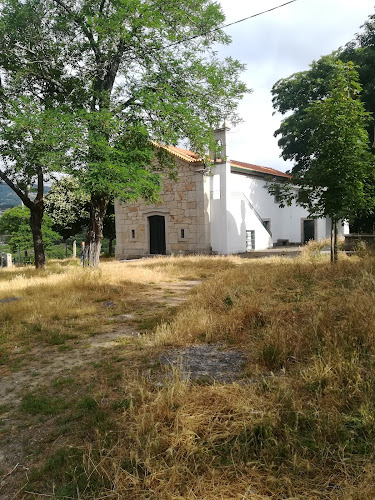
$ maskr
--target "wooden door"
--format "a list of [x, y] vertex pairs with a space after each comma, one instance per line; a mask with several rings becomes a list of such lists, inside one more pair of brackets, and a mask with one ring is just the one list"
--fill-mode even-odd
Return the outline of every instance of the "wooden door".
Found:
[[150, 254], [166, 254], [166, 245], [165, 222], [165, 216], [154, 215], [149, 217], [149, 224], [150, 246]]
[[303, 223], [303, 239], [304, 243], [306, 243], [311, 240], [315, 240], [315, 220], [304, 220]]

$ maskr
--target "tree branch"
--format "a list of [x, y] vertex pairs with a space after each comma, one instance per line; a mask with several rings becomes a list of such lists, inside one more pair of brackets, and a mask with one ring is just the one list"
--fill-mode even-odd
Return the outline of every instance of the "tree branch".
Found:
[[[63, 86], [56, 80], [47, 74], [45, 72], [43, 68], [42, 69], [42, 64], [46, 61], [39, 60], [39, 56], [36, 52], [29, 48], [24, 46], [17, 42], [16, 41], [15, 46], [22, 50], [26, 52], [30, 55], [38, 59], [32, 62], [38, 65], [42, 75], [43, 79], [47, 80], [47, 81], [55, 86], [58, 91], [63, 92], [64, 90]], [[36, 72], [31, 71], [31, 75], [34, 75], [37, 79], [39, 75], [35, 73]]]
[[12, 182], [5, 173], [0, 170], [0, 178], [14, 191], [24, 204], [24, 205], [30, 209], [32, 209], [34, 204], [33, 203], [22, 191], [17, 185]]
[[103, 86], [103, 90], [112, 90], [113, 86], [120, 64], [122, 56], [125, 50], [125, 44], [123, 40], [120, 40], [117, 49], [116, 53], [113, 58], [105, 77]]
[[83, 18], [70, 9], [62, 0], [52, 0], [56, 3], [62, 7], [66, 12], [72, 16], [73, 20], [81, 29], [84, 34], [87, 38], [90, 44], [90, 46], [94, 53], [95, 57], [97, 63], [99, 63], [101, 58], [99, 50], [92, 33], [83, 22]]
[[44, 194], [44, 180], [43, 173], [40, 167], [38, 167], [37, 170], [37, 176], [38, 180], [37, 189], [38, 189], [37, 194], [35, 201], [35, 203], [39, 203], [42, 201]]
[[106, 1], [107, 0], [102, 0], [100, 6], [99, 10], [101, 14], [102, 13], [103, 13], [104, 8]]

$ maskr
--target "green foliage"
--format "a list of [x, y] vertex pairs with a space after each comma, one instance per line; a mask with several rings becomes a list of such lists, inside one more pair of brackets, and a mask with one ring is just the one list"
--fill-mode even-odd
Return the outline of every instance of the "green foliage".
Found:
[[[352, 61], [357, 65], [361, 85], [363, 86], [362, 98], [368, 112], [375, 113], [375, 84], [373, 76], [375, 73], [375, 16], [373, 13], [362, 27], [362, 31], [356, 35], [355, 39], [350, 42], [343, 48], [339, 52], [340, 59], [347, 61]], [[373, 129], [371, 126], [371, 135], [373, 138]]]
[[329, 56], [312, 65], [310, 71], [299, 73], [276, 84], [273, 90], [275, 108], [283, 113], [292, 112], [282, 123], [275, 135], [281, 134], [279, 144], [283, 150], [283, 158], [295, 161], [291, 182], [270, 189], [288, 204], [294, 200], [300, 205], [308, 209], [310, 214], [317, 217], [330, 217], [335, 221], [353, 216], [359, 209], [374, 207], [374, 200], [370, 189], [374, 182], [374, 165], [373, 158], [369, 150], [369, 141], [366, 129], [370, 118], [359, 98], [361, 87], [358, 81], [358, 75], [352, 63], [345, 64]]
[[[0, 233], [10, 235], [9, 244], [12, 254], [19, 250], [27, 250], [33, 247], [33, 238], [29, 222], [30, 216], [30, 210], [26, 207], [19, 206], [6, 210], [3, 214], [0, 220]], [[42, 229], [43, 238], [46, 249], [50, 249], [55, 242], [61, 240], [61, 236], [52, 229], [53, 223], [52, 219], [48, 216], [45, 216], [43, 220]]]
[[53, 178], [54, 172], [63, 170], [71, 166], [73, 159], [73, 152], [78, 143], [82, 131], [77, 120], [65, 108], [49, 109], [32, 97], [26, 97], [19, 94], [22, 90], [12, 81], [6, 79], [3, 85], [3, 95], [7, 91], [6, 100], [0, 114], [0, 154], [5, 162], [1, 169], [2, 173], [25, 195], [24, 203], [28, 205], [28, 199], [32, 200], [30, 186], [39, 185], [41, 175], [43, 175], [43, 183]]
[[54, 228], [65, 240], [81, 231], [83, 226], [87, 225], [89, 220], [90, 200], [89, 195], [84, 192], [79, 184], [78, 180], [72, 177], [63, 177], [53, 183], [50, 190], [45, 198], [45, 211], [52, 219]]
[[[273, 88], [273, 101], [275, 109], [283, 114], [291, 113], [288, 120], [284, 120], [280, 128], [274, 135], [280, 135], [279, 144], [283, 151], [283, 158], [292, 159], [299, 163], [306, 151], [306, 146], [312, 132], [306, 124], [305, 113], [308, 106], [315, 100], [324, 100], [329, 90], [329, 83], [335, 72], [335, 65], [339, 59], [347, 63], [352, 61], [356, 66], [362, 88], [361, 97], [366, 109], [373, 117], [375, 110], [375, 84], [373, 76], [375, 71], [375, 15], [371, 15], [355, 38], [343, 47], [329, 55], [321, 58], [312, 64], [311, 68], [307, 71], [295, 74], [276, 83]], [[351, 221], [351, 230], [355, 232], [373, 232], [375, 218], [371, 203], [364, 208], [357, 210]], [[375, 181], [370, 177], [366, 182], [367, 197], [373, 199], [375, 195]], [[367, 122], [367, 128], [371, 141], [375, 141], [373, 120]]]
[[34, 415], [54, 415], [59, 414], [62, 409], [66, 408], [67, 404], [60, 398], [51, 398], [47, 395], [35, 393], [27, 393], [23, 398], [21, 404], [21, 410], [27, 413]]
[[[45, 189], [45, 182], [53, 179], [56, 171], [63, 171], [74, 162], [77, 157], [75, 152], [80, 143], [79, 139], [84, 133], [72, 114], [67, 112], [67, 108], [55, 108], [47, 103], [42, 89], [35, 89], [30, 93], [22, 84], [22, 75], [12, 75], [6, 70], [9, 68], [3, 68], [0, 97], [0, 157], [2, 161], [0, 171], [0, 179], [6, 183], [17, 195], [30, 211], [30, 220], [33, 239], [35, 262], [36, 267], [45, 268], [45, 246], [43, 242], [43, 233], [41, 229], [44, 209], [43, 200]], [[14, 245], [18, 245], [24, 241], [27, 230], [24, 227], [24, 234], [19, 237], [17, 242], [13, 239]], [[53, 234], [47, 234], [50, 230], [50, 223], [44, 223], [46, 238], [53, 238]]]
[[[79, 135], [72, 133], [72, 145], [66, 150], [70, 159], [70, 172], [79, 178], [80, 183], [92, 196], [90, 243], [100, 242], [104, 202], [114, 196], [125, 202], [142, 197], [150, 201], [156, 201], [160, 187], [160, 169], [173, 174], [174, 165], [170, 157], [156, 143], [176, 145], [180, 140], [188, 140], [191, 148], [203, 155], [213, 140], [211, 128], [224, 120], [234, 123], [240, 121], [236, 111], [240, 99], [248, 90], [239, 78], [244, 66], [230, 58], [222, 61], [217, 58], [214, 46], [218, 43], [228, 44], [230, 39], [220, 28], [225, 18], [218, 3], [212, 0], [188, 0], [178, 3], [161, 0], [84, 0], [78, 3], [67, 0], [3, 0], [0, 30], [0, 66], [5, 72], [6, 85], [15, 79], [27, 95], [40, 96], [44, 107], [54, 113], [71, 111], [72, 117], [62, 120], [64, 130], [77, 120]], [[61, 170], [66, 166], [61, 157], [56, 160], [43, 153], [40, 157]], [[35, 149], [43, 149], [47, 139]], [[158, 167], [152, 161], [156, 156], [158, 160]], [[81, 144], [77, 149], [75, 141]]]

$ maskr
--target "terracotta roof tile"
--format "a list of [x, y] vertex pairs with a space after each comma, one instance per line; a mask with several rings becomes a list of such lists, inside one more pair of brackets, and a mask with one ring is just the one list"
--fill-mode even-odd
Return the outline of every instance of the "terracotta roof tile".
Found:
[[161, 146], [175, 156], [180, 158], [190, 163], [194, 163], [202, 161], [197, 154], [189, 150], [173, 146]]
[[236, 168], [245, 170], [250, 172], [250, 171], [262, 173], [275, 176], [287, 178], [292, 178], [289, 174], [270, 168], [256, 165], [238, 161], [234, 160], [230, 160], [231, 167], [236, 169]]
[[[254, 172], [266, 174], [274, 176], [287, 178], [291, 178], [290, 175], [272, 168], [265, 167], [247, 163], [234, 160], [230, 160], [231, 167], [236, 170], [243, 171], [243, 173], [248, 172]], [[198, 154], [186, 149], [181, 148], [174, 146], [161, 146], [175, 156], [180, 158], [190, 163], [198, 163], [203, 160], [199, 158]], [[154, 143], [156, 146], [160, 147], [160, 144]]]

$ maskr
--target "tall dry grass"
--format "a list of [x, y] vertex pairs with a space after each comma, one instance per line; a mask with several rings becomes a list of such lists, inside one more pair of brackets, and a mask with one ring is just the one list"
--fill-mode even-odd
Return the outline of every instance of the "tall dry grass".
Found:
[[[72, 269], [56, 277], [57, 300], [61, 299], [65, 290], [77, 290], [82, 279], [81, 305], [97, 307], [86, 298], [85, 290], [90, 289], [94, 298], [113, 300], [114, 293], [135, 295], [145, 285], [176, 279], [193, 279], [211, 276], [192, 293], [189, 300], [169, 322], [157, 326], [154, 336], [143, 342], [142, 356], [168, 346], [218, 342], [243, 350], [247, 354], [248, 362], [243, 378], [234, 384], [198, 385], [186, 380], [175, 369], [167, 383], [160, 385], [160, 379], [134, 373], [125, 365], [120, 394], [127, 401], [110, 434], [98, 432], [90, 442], [82, 443], [83, 460], [78, 485], [76, 498], [99, 498], [155, 500], [232, 499], [312, 499], [361, 500], [375, 498], [374, 466], [375, 418], [375, 259], [371, 257], [343, 259], [334, 267], [324, 258], [307, 256], [300, 259], [273, 259], [249, 261], [236, 259], [195, 258], [155, 259], [126, 265], [114, 263], [106, 265], [99, 274]], [[39, 294], [47, 284], [46, 296], [54, 291], [46, 276], [32, 275]], [[23, 290], [31, 296], [36, 292], [30, 287]]]
[[[31, 348], [40, 345], [62, 345], [66, 340], [83, 339], [88, 335], [102, 332], [108, 316], [130, 312], [143, 304], [139, 295], [156, 285], [173, 280], [204, 278], [222, 269], [227, 269], [238, 265], [241, 259], [233, 258], [188, 257], [188, 258], [174, 257], [170, 258], [159, 258], [123, 263], [113, 261], [103, 263], [99, 269], [81, 268], [76, 260], [56, 261], [49, 261], [46, 272], [29, 268], [0, 269], [0, 299], [19, 296], [21, 300], [0, 305], [0, 365], [9, 365], [17, 358], [23, 358]], [[110, 308], [102, 307], [106, 301], [114, 302], [115, 306]]]
[[137, 381], [123, 388], [132, 395], [135, 404], [122, 415], [118, 444], [96, 464], [101, 476], [110, 479], [110, 490], [103, 487], [101, 495], [108, 498], [151, 499], [287, 499], [375, 499], [374, 467], [375, 411], [375, 260], [351, 258], [332, 267], [325, 259], [256, 261], [222, 272], [202, 285], [188, 303], [171, 322], [157, 328], [154, 341], [162, 346], [219, 341], [244, 350], [248, 355], [247, 377], [237, 384], [202, 386], [183, 381], [178, 375], [166, 386], [156, 389], [149, 380]]

